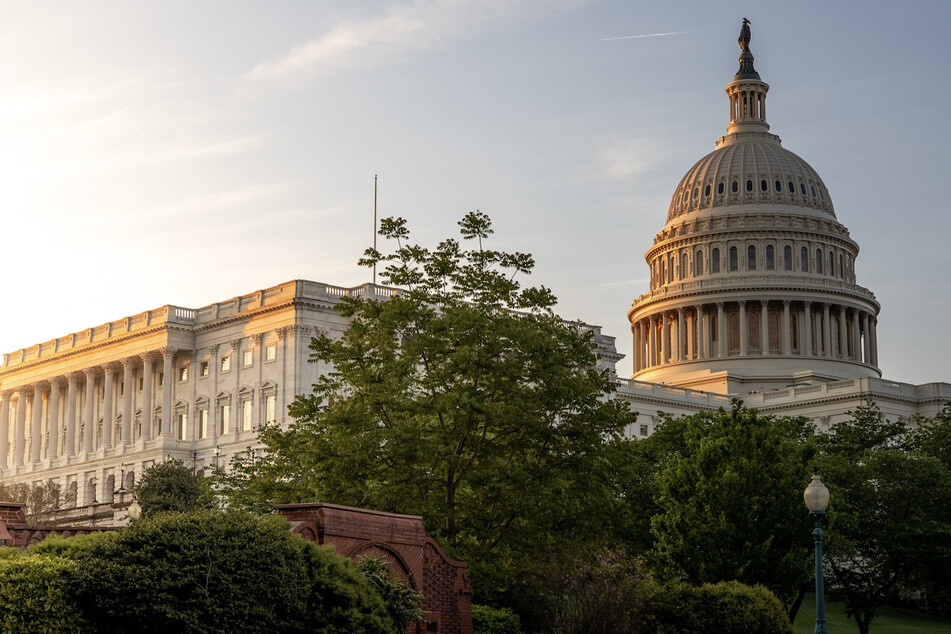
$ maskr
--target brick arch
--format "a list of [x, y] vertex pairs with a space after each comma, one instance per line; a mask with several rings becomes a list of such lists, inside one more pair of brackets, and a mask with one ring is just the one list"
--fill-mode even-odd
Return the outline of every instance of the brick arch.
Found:
[[396, 550], [380, 542], [373, 542], [359, 545], [345, 555], [349, 558], [358, 561], [362, 557], [370, 557], [383, 560], [387, 563], [389, 571], [401, 580], [409, 583], [413, 589], [420, 590], [408, 564]]

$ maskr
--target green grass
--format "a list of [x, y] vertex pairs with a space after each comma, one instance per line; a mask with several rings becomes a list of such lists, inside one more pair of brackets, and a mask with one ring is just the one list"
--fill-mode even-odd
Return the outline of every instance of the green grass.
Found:
[[[883, 607], [878, 612], [877, 616], [870, 622], [870, 634], [951, 634], [951, 620], [933, 617], [910, 609]], [[826, 622], [831, 634], [858, 634], [858, 629], [853, 620], [846, 617], [844, 603], [835, 601], [826, 604]], [[797, 634], [813, 634], [815, 622], [815, 595], [809, 594], [804, 601], [797, 615], [794, 629]]]

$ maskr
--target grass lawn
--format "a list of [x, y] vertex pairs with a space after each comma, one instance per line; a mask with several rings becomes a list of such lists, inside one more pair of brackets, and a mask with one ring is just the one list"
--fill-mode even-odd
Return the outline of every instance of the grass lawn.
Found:
[[[932, 617], [913, 610], [884, 607], [878, 611], [878, 616], [870, 622], [870, 634], [951, 634], [951, 620]], [[858, 634], [858, 629], [853, 620], [846, 617], [844, 603], [840, 602], [826, 603], [826, 622], [831, 634]], [[815, 623], [815, 596], [809, 593], [797, 614], [795, 625], [795, 634], [813, 634]]]

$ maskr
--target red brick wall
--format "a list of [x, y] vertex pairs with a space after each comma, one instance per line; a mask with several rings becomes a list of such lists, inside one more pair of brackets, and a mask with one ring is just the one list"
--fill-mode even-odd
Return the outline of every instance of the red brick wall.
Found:
[[329, 504], [309, 504], [279, 505], [274, 507], [292, 523], [292, 531], [318, 543], [333, 545], [338, 553], [355, 559], [363, 554], [386, 558], [394, 572], [409, 579], [412, 586], [423, 593], [427, 623], [418, 625], [414, 631], [420, 634], [431, 632], [442, 634], [472, 634], [471, 593], [465, 563], [449, 558], [433, 539], [427, 537], [420, 516], [403, 515]]

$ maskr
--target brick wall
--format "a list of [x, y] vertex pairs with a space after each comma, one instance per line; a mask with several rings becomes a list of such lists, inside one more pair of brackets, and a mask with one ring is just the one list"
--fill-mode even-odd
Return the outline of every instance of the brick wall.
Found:
[[426, 623], [418, 625], [412, 631], [418, 634], [433, 632], [441, 634], [472, 634], [471, 591], [466, 571], [466, 564], [448, 557], [434, 540], [426, 536], [420, 516], [395, 514], [330, 504], [316, 503], [308, 504], [278, 505], [274, 507], [291, 522], [292, 531], [320, 544], [331, 544], [339, 554], [355, 559], [363, 555], [381, 557], [388, 561], [393, 572], [408, 580], [413, 587], [424, 594], [423, 608], [426, 613]]

